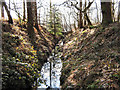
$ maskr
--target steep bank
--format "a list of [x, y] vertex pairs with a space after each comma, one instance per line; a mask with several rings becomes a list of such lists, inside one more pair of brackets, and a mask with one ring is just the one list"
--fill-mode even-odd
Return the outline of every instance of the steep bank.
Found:
[[84, 88], [114, 88], [119, 89], [120, 87], [120, 23], [112, 23], [114, 24], [110, 24], [108, 27], [104, 28], [101, 26], [100, 26], [97, 28], [89, 29], [83, 30], [77, 30], [70, 35], [69, 33], [65, 39], [65, 43], [63, 47], [63, 64], [61, 80], [61, 84], [62, 88], [79, 88], [77, 89]]
[[[27, 89], [30, 90], [35, 86], [34, 83], [40, 75], [38, 72], [39, 72], [42, 66], [49, 56], [48, 51], [48, 49], [45, 42], [43, 38], [42, 39], [35, 28], [34, 29], [34, 30], [36, 34], [36, 40], [37, 46], [35, 47], [31, 44], [27, 31], [26, 27], [19, 24], [10, 25], [5, 22], [3, 22], [2, 25], [2, 48], [3, 52], [2, 59], [2, 79], [3, 80], [2, 85], [3, 90], [5, 89], [11, 90], [9, 89], [16, 90], [23, 90]], [[46, 29], [41, 26], [39, 26], [40, 31], [46, 40], [49, 44], [49, 48], [52, 50], [53, 49], [55, 45], [54, 42], [53, 37]], [[37, 51], [36, 49], [37, 47]]]

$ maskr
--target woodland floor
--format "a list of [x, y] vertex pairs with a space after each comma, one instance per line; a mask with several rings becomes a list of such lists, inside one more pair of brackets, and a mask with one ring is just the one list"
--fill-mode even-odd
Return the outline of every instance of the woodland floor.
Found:
[[[66, 35], [65, 39], [63, 40], [65, 41], [64, 45], [59, 48], [63, 49], [62, 56], [61, 58], [63, 62], [63, 66], [61, 80], [61, 84], [62, 88], [73, 88], [77, 89], [84, 88], [114, 88], [119, 90], [120, 86], [120, 23], [114, 23], [107, 26], [109, 27], [104, 28], [101, 26], [96, 26], [98, 27], [91, 26], [91, 27], [84, 30], [82, 29], [73, 31], [73, 33]], [[48, 57], [48, 48], [44, 40], [39, 34], [35, 28], [34, 29], [34, 30], [36, 34], [36, 40], [38, 51], [35, 48], [31, 43], [27, 33], [27, 29], [22, 27], [18, 24], [14, 25], [10, 25], [4, 22], [2, 25], [2, 47], [3, 53], [2, 57], [3, 57], [2, 63], [3, 69], [2, 71], [3, 89], [11, 89], [9, 88], [20, 90], [24, 90], [24, 88], [31, 88], [35, 87], [34, 82], [40, 76], [38, 72], [39, 72], [42, 65]], [[52, 50], [54, 46], [54, 41], [52, 36], [44, 27], [40, 26], [39, 25], [40, 31], [49, 44], [49, 48]], [[38, 60], [38, 56], [40, 57]]]
[[[43, 38], [41, 38], [41, 37], [35, 28], [34, 29], [34, 30], [36, 34], [36, 44], [37, 46], [35, 47], [31, 44], [30, 39], [28, 35], [27, 29], [25, 26], [25, 24], [21, 24], [20, 26], [19, 22], [15, 21], [13, 25], [6, 23], [8, 22], [3, 22], [2, 25], [2, 48], [3, 52], [2, 59], [3, 57], [2, 64], [2, 79], [3, 81], [2, 86], [3, 90], [9, 89], [19, 90], [23, 90], [26, 88], [29, 90], [34, 87], [35, 87], [34, 83], [40, 75], [39, 72], [42, 66], [49, 56], [48, 51], [48, 47], [47, 47], [45, 42]], [[39, 27], [40, 31], [48, 43], [49, 48], [52, 50], [53, 46], [54, 48], [54, 43], [52, 35], [46, 30], [45, 29], [44, 27], [40, 26]], [[36, 48], [38, 49], [35, 49]]]
[[104, 28], [102, 26], [92, 27], [90, 28], [92, 29], [87, 28], [86, 30], [82, 30], [84, 29], [74, 31], [72, 34], [67, 35], [65, 39], [65, 43], [62, 48], [63, 48], [63, 66], [61, 80], [61, 84], [62, 88], [73, 88], [78, 89], [83, 88], [81, 89], [87, 88], [91, 88], [95, 89], [96, 88], [117, 89], [119, 90], [120, 86], [120, 23], [112, 23], [114, 24], [110, 24], [108, 27]]

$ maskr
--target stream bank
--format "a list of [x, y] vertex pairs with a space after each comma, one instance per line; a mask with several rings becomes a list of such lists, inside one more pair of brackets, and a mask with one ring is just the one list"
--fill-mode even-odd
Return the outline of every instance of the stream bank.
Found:
[[72, 33], [72, 36], [68, 35], [66, 36], [65, 41], [63, 48], [63, 53], [62, 57], [64, 57], [63, 64], [61, 79], [61, 84], [62, 88], [69, 89], [84, 89], [82, 90], [91, 89], [96, 90], [97, 88], [104, 89], [114, 89], [119, 90], [120, 86], [120, 23], [113, 23], [111, 24], [105, 28], [101, 27], [103, 26], [98, 26], [97, 28], [93, 28], [91, 29], [87, 28], [86, 30], [80, 29], [82, 30], [76, 30], [76, 31]]
[[[38, 72], [39, 72], [42, 66], [45, 62], [49, 56], [48, 54], [48, 50], [44, 41], [39, 35], [36, 29], [34, 27], [34, 30], [36, 34], [36, 43], [37, 47], [34, 47], [31, 43], [29, 38], [28, 36], [27, 29], [25, 28], [20, 27], [18, 24], [12, 25], [8, 24], [7, 22], [3, 22], [2, 25], [2, 51], [3, 49], [2, 56], [2, 89], [5, 90], [11, 90], [9, 89], [16, 90], [24, 90], [26, 89], [31, 90], [32, 88], [36, 88], [34, 84], [34, 83], [40, 75]], [[41, 30], [42, 34], [45, 38], [47, 40], [48, 40], [51, 51], [54, 47], [54, 41], [51, 34], [41, 26], [39, 26], [40, 30]], [[38, 58], [39, 55], [39, 60]], [[37, 48], [37, 51], [36, 49]]]
[[60, 79], [62, 66], [61, 55], [62, 52], [59, 51], [61, 51], [59, 47], [61, 46], [59, 45], [62, 45], [63, 42], [61, 42], [61, 44], [57, 44], [57, 45], [53, 51], [52, 55], [48, 57], [50, 58], [47, 59], [48, 62], [47, 62], [43, 65], [40, 73], [41, 75], [40, 79], [39, 77], [37, 81], [39, 82], [38, 85], [38, 86], [37, 90], [41, 89], [42, 88], [47, 89], [48, 87], [54, 89], [59, 90], [60, 88]]

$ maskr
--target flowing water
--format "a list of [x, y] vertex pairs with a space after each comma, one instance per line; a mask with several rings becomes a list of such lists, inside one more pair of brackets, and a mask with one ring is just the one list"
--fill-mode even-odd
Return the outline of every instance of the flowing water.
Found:
[[54, 55], [54, 54], [48, 58], [48, 62], [44, 64], [41, 70], [41, 77], [37, 79], [39, 80], [43, 80], [41, 81], [43, 82], [39, 83], [38, 90], [40, 90], [42, 88], [43, 89], [44, 88], [45, 89], [49, 87], [56, 89], [60, 89], [60, 78], [61, 74], [62, 64], [60, 57], [58, 54]]

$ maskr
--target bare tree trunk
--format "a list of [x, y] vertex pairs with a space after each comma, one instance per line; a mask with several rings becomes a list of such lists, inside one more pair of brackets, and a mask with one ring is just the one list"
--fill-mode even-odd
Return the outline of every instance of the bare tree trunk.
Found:
[[25, 21], [26, 17], [26, 13], [25, 10], [26, 12], [25, 7], [25, 0], [23, 0], [23, 21]]
[[119, 0], [118, 12], [118, 23], [120, 20], [120, 2]]
[[[31, 2], [31, 8], [32, 7], [34, 7], [30, 9], [31, 11], [31, 13], [29, 14], [33, 15], [32, 18], [32, 25], [33, 27], [35, 23], [35, 28], [37, 29], [38, 33], [43, 40], [44, 40], [45, 44], [49, 51], [49, 55], [51, 52], [50, 45], [49, 44], [41, 32], [38, 26], [37, 13], [37, 7], [36, 0], [33, 2]], [[30, 7], [30, 6], [26, 6], [29, 7]], [[33, 17], [34, 15], [34, 19]], [[28, 20], [28, 22], [29, 22], [29, 21]]]
[[116, 1], [113, 0], [112, 5], [112, 12], [113, 22], [115, 22], [115, 16], [114, 18], [115, 11], [114, 7], [115, 3], [114, 2]]
[[37, 7], [36, 0], [35, 0], [35, 4], [34, 4], [35, 6], [34, 10], [35, 8], [35, 27], [38, 28], [40, 28], [38, 26], [37, 13]]
[[92, 25], [92, 24], [86, 12], [85, 11], [85, 16], [88, 23], [88, 25]]
[[33, 1], [35, 2], [32, 2], [33, 6], [33, 14], [34, 18], [33, 16], [33, 22], [37, 30], [38, 29], [39, 29], [38, 25], [37, 14], [37, 7], [36, 0]]
[[9, 1], [9, 12], [10, 10], [10, 0]]
[[99, 12], [97, 2], [95, 2], [97, 11], [97, 23], [101, 22], [100, 21], [99, 18], [99, 14], [98, 10]]
[[101, 2], [102, 16], [103, 16], [102, 23], [103, 27], [105, 25], [107, 25], [113, 22], [112, 18], [111, 7], [111, 2]]
[[79, 15], [81, 16], [79, 16], [80, 22], [79, 21], [80, 25], [79, 28], [82, 28], [83, 26], [82, 13], [81, 9], [82, 10], [82, 0], [80, 0], [80, 10], [81, 8]]
[[75, 20], [74, 22], [74, 29], [77, 30]]
[[[84, 12], [84, 25], [86, 25], [86, 17]], [[86, 7], [86, 0], [85, 1], [85, 9]]]
[[40, 17], [40, 9], [39, 12], [39, 26], [41, 22]]
[[[2, 8], [2, 2], [0, 0], [0, 18], [2, 18], [2, 13], [3, 9], [2, 11], [3, 6]], [[1, 24], [0, 23], [0, 25], [1, 25]]]
[[4, 19], [4, 8], [2, 4], [2, 16]]
[[4, 6], [7, 13], [9, 19], [8, 22], [12, 24], [13, 24], [12, 16], [10, 15], [10, 11], [9, 11], [7, 6], [6, 3], [7, 2], [2, 2], [3, 6]]
[[32, 2], [27, 2], [27, 18], [28, 20], [27, 25], [27, 29], [30, 39], [33, 39], [33, 40], [31, 40], [31, 43], [34, 44], [34, 40], [36, 38], [34, 38], [35, 34], [33, 27], [33, 19], [32, 6]]
[[78, 21], [77, 25], [78, 23], [78, 28], [80, 28], [80, 24], [79, 15], [79, 11], [77, 14], [77, 23]]

